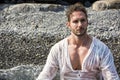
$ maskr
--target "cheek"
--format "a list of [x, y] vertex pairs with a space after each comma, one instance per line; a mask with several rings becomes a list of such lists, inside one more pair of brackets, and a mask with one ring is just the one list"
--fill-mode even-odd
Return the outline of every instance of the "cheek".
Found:
[[77, 25], [73, 23], [73, 24], [70, 25], [73, 27], [77, 26]]
[[70, 26], [74, 27], [78, 25], [74, 23], [72, 23], [71, 22]]
[[83, 25], [87, 27], [88, 26], [88, 22], [85, 22]]

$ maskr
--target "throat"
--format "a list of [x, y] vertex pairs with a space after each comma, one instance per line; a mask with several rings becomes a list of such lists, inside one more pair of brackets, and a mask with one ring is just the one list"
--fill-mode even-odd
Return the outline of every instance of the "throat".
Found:
[[71, 45], [76, 45], [78, 47], [82, 46], [86, 47], [84, 46], [89, 46], [92, 41], [92, 37], [91, 37], [88, 35], [87, 35], [83, 37], [76, 37], [72, 36], [68, 38], [68, 44]]

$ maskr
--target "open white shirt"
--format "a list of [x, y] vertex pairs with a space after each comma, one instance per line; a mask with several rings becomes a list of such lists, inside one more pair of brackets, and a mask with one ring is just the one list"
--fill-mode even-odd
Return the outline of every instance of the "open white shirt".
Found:
[[72, 67], [70, 59], [70, 56], [68, 52], [68, 43], [67, 38], [64, 39], [55, 44], [51, 49], [49, 54], [45, 65], [42, 71], [38, 77], [37, 80], [51, 80], [55, 77], [56, 73], [58, 70], [59, 68], [60, 70], [60, 80], [98, 80], [98, 77], [100, 80], [100, 74], [101, 72], [104, 79], [105, 80], [120, 80], [115, 67], [113, 58], [112, 54], [107, 46], [102, 42], [94, 37], [93, 36], [92, 42], [87, 55], [84, 59], [82, 65], [82, 69], [80, 70], [74, 70]]

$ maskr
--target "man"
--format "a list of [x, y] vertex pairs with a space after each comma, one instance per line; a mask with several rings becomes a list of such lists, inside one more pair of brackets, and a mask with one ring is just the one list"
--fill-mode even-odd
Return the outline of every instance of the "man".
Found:
[[86, 9], [81, 5], [81, 4], [77, 3], [73, 5], [71, 5], [66, 14], [68, 18], [68, 20], [67, 24], [66, 24], [71, 31], [71, 32], [70, 36], [69, 36], [57, 43], [52, 47], [47, 59], [47, 61], [45, 65], [43, 70], [38, 77], [37, 80], [52, 80], [55, 76], [58, 69], [60, 69], [60, 80], [96, 80], [100, 79], [101, 75], [100, 76], [101, 72], [104, 79], [105, 80], [119, 80], [119, 77], [116, 71], [114, 63], [112, 54], [107, 46], [102, 42], [94, 37], [91, 37], [91, 36], [87, 34], [87, 30], [88, 22]]

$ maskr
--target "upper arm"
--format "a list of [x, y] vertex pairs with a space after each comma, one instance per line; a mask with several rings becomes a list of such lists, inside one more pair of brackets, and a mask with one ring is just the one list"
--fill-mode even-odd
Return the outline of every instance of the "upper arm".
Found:
[[36, 80], [46, 80], [44, 79], [48, 80], [52, 80], [55, 76], [58, 69], [58, 58], [57, 57], [59, 56], [57, 56], [59, 52], [56, 46], [53, 46], [50, 51], [50, 53], [49, 53], [47, 58], [46, 63], [42, 71], [38, 77], [38, 79]]
[[108, 46], [104, 51], [103, 49], [103, 53], [101, 58], [100, 67], [102, 71], [103, 78], [106, 80], [119, 80], [119, 78], [114, 64], [114, 60], [113, 56], [111, 52], [108, 48]]

